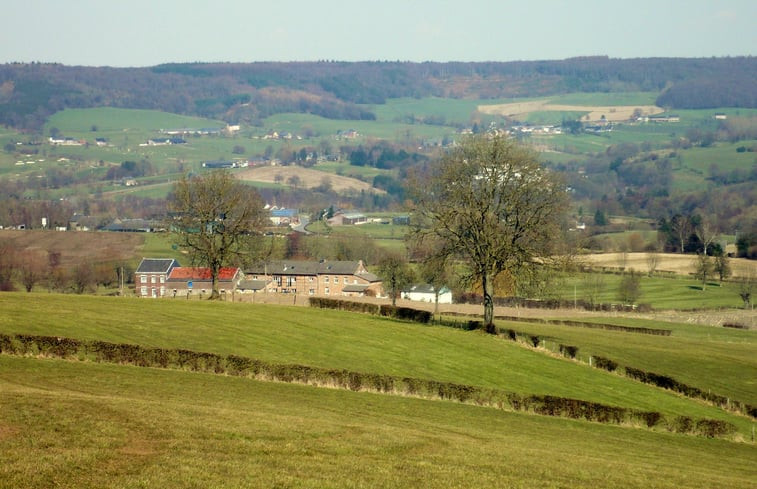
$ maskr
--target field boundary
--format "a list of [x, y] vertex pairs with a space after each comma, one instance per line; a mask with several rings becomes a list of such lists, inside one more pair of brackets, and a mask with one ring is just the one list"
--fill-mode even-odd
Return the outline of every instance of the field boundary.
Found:
[[526, 395], [495, 389], [423, 379], [357, 372], [340, 369], [331, 369], [292, 364], [277, 364], [235, 355], [222, 356], [218, 354], [180, 349], [154, 348], [131, 344], [119, 344], [100, 341], [85, 341], [60, 337], [18, 334], [12, 335], [0, 334], [0, 354], [23, 356], [42, 357], [209, 373], [219, 375], [230, 375], [264, 381], [275, 381], [366, 392], [451, 401], [546, 416], [561, 417], [610, 424], [662, 429], [667, 431], [711, 438], [731, 436], [736, 430], [735, 425], [725, 421], [705, 418], [695, 419], [685, 416], [666, 417], [662, 413], [607, 405], [582, 400], [545, 395]]

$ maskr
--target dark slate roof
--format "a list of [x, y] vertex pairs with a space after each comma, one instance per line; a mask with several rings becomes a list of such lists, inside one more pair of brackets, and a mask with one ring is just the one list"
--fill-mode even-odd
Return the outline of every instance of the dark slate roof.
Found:
[[362, 272], [364, 273], [360, 273], [356, 274], [356, 276], [365, 280], [369, 282], [381, 282], [381, 278], [374, 274], [369, 272]]
[[287, 260], [282, 260], [255, 264], [245, 271], [248, 274], [289, 275], [313, 275], [326, 274], [349, 275], [355, 274], [360, 267], [360, 262], [356, 261], [309, 261]]
[[143, 258], [139, 266], [136, 271], [136, 273], [167, 273], [174, 267], [178, 267], [179, 263], [173, 259], [165, 259]]

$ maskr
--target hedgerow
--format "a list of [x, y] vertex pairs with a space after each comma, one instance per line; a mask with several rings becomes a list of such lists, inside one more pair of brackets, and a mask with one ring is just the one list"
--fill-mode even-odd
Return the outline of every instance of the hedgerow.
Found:
[[[137, 345], [99, 341], [82, 341], [65, 338], [19, 335], [0, 335], [0, 353], [23, 355], [33, 354], [64, 358], [89, 358], [97, 362], [125, 364], [147, 367], [170, 368], [279, 381], [334, 386], [355, 391], [363, 390], [441, 399], [546, 415], [572, 418], [604, 423], [636, 423], [650, 428], [660, 425], [671, 431], [710, 437], [720, 437], [732, 434], [736, 427], [726, 421], [680, 417], [666, 419], [661, 413], [642, 411], [575, 399], [552, 396], [522, 395], [495, 389], [439, 381], [315, 367], [293, 364], [275, 364], [236, 355], [221, 356], [217, 354], [180, 349], [149, 348]], [[665, 377], [635, 369], [630, 369], [635, 378], [658, 379]], [[671, 384], [671, 379], [666, 377], [665, 385]]]

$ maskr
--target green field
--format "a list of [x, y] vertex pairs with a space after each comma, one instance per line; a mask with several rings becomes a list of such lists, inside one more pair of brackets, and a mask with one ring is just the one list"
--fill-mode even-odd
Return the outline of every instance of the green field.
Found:
[[[736, 439], [710, 439], [641, 428], [546, 417], [466, 404], [293, 385], [183, 371], [0, 355], [0, 391], [10, 395], [0, 396], [0, 487], [275, 487], [650, 487], [753, 487], [755, 446], [751, 441], [752, 421], [638, 382], [482, 333], [399, 322], [350, 313], [304, 308], [198, 301], [147, 300], [42, 294], [4, 293], [0, 295], [0, 334], [38, 334], [246, 356], [266, 361], [462, 383], [523, 393], [558, 395], [679, 415], [727, 420], [737, 426]], [[667, 355], [663, 368], [678, 378], [689, 372], [699, 386], [748, 397], [756, 369], [753, 332], [633, 321], [648, 327], [670, 327], [675, 331], [668, 337], [560, 327], [541, 332], [639, 367]], [[522, 330], [538, 326], [521, 322], [500, 324]]]
[[429, 488], [468, 487], [663, 488], [753, 487], [755, 445], [506, 412], [451, 403], [419, 400], [173, 371], [0, 356], [0, 426], [0, 487], [17, 489], [31, 487], [126, 488], [346, 487]]

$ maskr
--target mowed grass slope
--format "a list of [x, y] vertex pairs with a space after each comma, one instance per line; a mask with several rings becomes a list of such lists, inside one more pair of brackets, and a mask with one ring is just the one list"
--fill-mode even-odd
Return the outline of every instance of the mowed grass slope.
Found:
[[727, 328], [624, 318], [583, 318], [582, 321], [637, 327], [672, 330], [671, 336], [657, 336], [553, 324], [540, 324], [508, 321], [500, 323], [500, 327], [509, 328], [546, 339], [556, 348], [558, 344], [570, 345], [579, 347], [579, 358], [587, 363], [590, 356], [599, 356], [611, 359], [624, 366], [628, 366], [672, 377], [681, 382], [753, 405], [757, 405], [757, 331]]
[[721, 419], [734, 423], [742, 436], [748, 436], [751, 426], [749, 420], [691, 400], [572, 361], [535, 352], [499, 338], [479, 333], [393, 321], [355, 313], [280, 306], [174, 300], [159, 301], [46, 294], [5, 293], [0, 295], [0, 332], [7, 334], [23, 333], [136, 344], [153, 347], [180, 348], [223, 355], [234, 354], [281, 364], [296, 364], [449, 382], [494, 388], [510, 392], [568, 397], [623, 407], [660, 412], [666, 415]]
[[276, 487], [307, 488], [338, 487], [437, 488], [465, 487], [644, 488], [754, 488], [756, 445], [492, 410], [469, 405], [327, 389], [186, 372], [0, 355], [0, 488], [66, 487], [87, 488], [207, 488]]

